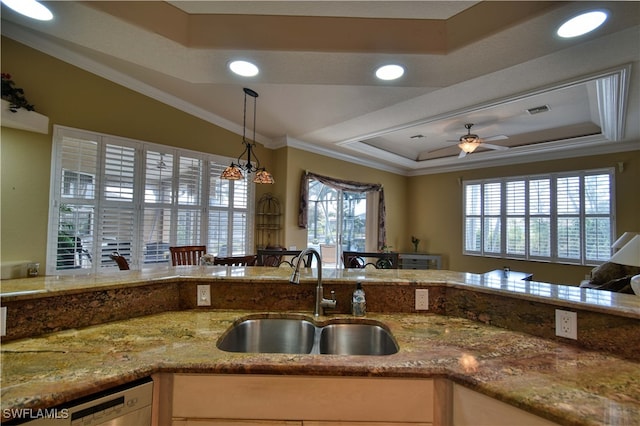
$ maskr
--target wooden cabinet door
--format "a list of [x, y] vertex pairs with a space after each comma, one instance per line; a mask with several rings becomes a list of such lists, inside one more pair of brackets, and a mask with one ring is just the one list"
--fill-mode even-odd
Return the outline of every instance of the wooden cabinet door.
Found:
[[282, 421], [260, 420], [241, 420], [219, 419], [188, 419], [180, 420], [174, 419], [171, 426], [302, 426], [302, 421]]
[[400, 422], [402, 423], [394, 422], [344, 422], [340, 421], [336, 422], [318, 421], [304, 421], [302, 426], [432, 426], [432, 423], [413, 423], [415, 422], [408, 423]]
[[176, 420], [183, 419], [254, 419], [346, 422], [387, 422], [432, 423], [434, 416], [434, 391], [433, 380], [423, 379], [349, 377], [270, 376], [266, 375], [218, 375], [174, 374], [173, 379], [172, 418]]
[[558, 426], [558, 424], [535, 415], [461, 386], [454, 383], [453, 390], [453, 426], [511, 426], [516, 425], [539, 426]]

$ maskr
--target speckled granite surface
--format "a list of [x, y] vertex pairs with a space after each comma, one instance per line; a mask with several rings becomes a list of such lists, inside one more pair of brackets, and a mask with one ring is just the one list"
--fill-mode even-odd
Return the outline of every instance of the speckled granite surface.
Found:
[[[196, 285], [210, 285], [213, 304], [211, 308], [273, 311], [311, 309], [315, 295], [315, 271], [303, 270], [300, 286], [288, 284], [290, 269], [257, 267], [176, 267], [150, 271], [116, 271], [98, 276], [58, 277], [42, 277], [2, 282], [1, 302], [9, 311], [6, 341], [69, 329], [168, 311], [196, 308]], [[429, 312], [459, 317], [555, 340], [563, 340], [555, 336], [555, 309], [566, 309], [578, 313], [578, 340], [570, 342], [584, 348], [602, 350], [640, 362], [640, 297], [596, 290], [446, 271], [386, 270], [346, 270], [324, 269], [325, 295], [334, 290], [339, 308], [332, 313], [348, 313], [351, 295], [356, 281], [362, 281], [368, 291], [367, 302], [371, 312], [386, 313], [415, 313], [415, 288], [429, 288]]]
[[[402, 348], [398, 354], [386, 357], [356, 357], [317, 355], [232, 354], [219, 351], [214, 343], [234, 320], [253, 311], [271, 312], [312, 310], [316, 271], [304, 270], [300, 287], [288, 284], [289, 268], [171, 267], [150, 271], [117, 271], [99, 276], [47, 277], [2, 281], [1, 302], [9, 308], [8, 335], [2, 343], [2, 407], [46, 407], [157, 372], [232, 373], [444, 377], [564, 425], [599, 424], [640, 425], [640, 297], [587, 289], [446, 271], [385, 270], [323, 270], [325, 293], [335, 289], [339, 305], [333, 316], [342, 317], [348, 312], [348, 298], [357, 280], [365, 282], [370, 319], [381, 320], [390, 327]], [[578, 313], [578, 341], [569, 341], [553, 336], [554, 309], [567, 309]], [[414, 288], [430, 288], [430, 315], [414, 313]], [[211, 287], [214, 308], [195, 309], [196, 285], [205, 283]]]
[[[568, 425], [640, 425], [640, 364], [597, 352], [589, 351], [455, 317], [418, 314], [369, 314], [366, 319], [381, 321], [390, 328], [400, 347], [399, 353], [388, 356], [369, 356], [250, 354], [227, 353], [216, 348], [216, 341], [234, 321], [246, 315], [257, 315], [244, 311], [182, 311], [157, 314], [7, 343], [2, 346], [2, 407], [45, 407], [157, 372], [226, 373], [391, 376], [412, 377], [444, 377], [551, 420]], [[331, 317], [321, 317], [321, 321], [332, 321]]]
[[[323, 282], [327, 284], [336, 283], [349, 283], [353, 284], [357, 281], [365, 281], [393, 285], [411, 283], [440, 284], [455, 288], [464, 288], [479, 292], [514, 296], [524, 300], [537, 301], [545, 303], [552, 302], [563, 306], [580, 308], [586, 306], [592, 311], [605, 312], [613, 312], [617, 315], [640, 319], [640, 296], [629, 295], [576, 287], [526, 281], [515, 279], [443, 270], [359, 269], [341, 269], [323, 268]], [[291, 268], [247, 267], [185, 266], [181, 267], [161, 267], [154, 269], [130, 271], [113, 271], [96, 276], [92, 275], [68, 276], [44, 276], [2, 281], [0, 288], [2, 300], [22, 300], [39, 298], [44, 296], [79, 293], [87, 290], [123, 288], [158, 283], [185, 283], [203, 280], [212, 283], [233, 279], [239, 282], [252, 283], [287, 282], [291, 272]], [[301, 275], [301, 283], [312, 283], [317, 274], [317, 270], [303, 269]]]

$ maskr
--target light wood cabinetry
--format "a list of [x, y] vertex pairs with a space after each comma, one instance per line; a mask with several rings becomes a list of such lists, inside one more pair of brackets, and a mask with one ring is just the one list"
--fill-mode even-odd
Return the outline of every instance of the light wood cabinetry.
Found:
[[171, 424], [175, 426], [233, 425], [240, 426], [245, 424], [325, 426], [365, 426], [371, 424], [378, 426], [395, 426], [403, 424], [420, 425], [434, 425], [434, 380], [417, 379], [347, 377], [270, 376], [260, 375], [208, 375], [177, 374], [163, 382], [164, 386], [171, 385], [171, 391], [162, 390], [166, 398], [170, 394], [171, 406], [170, 413], [165, 410], [164, 416], [170, 415], [170, 422], [159, 418], [159, 424]]
[[183, 420], [175, 420], [172, 422], [172, 426], [303, 426], [302, 421], [281, 421], [259, 420], [239, 420], [217, 419], [187, 419]]
[[558, 426], [558, 424], [535, 415], [456, 384], [453, 384], [453, 426], [511, 426], [515, 425], [538, 426]]
[[405, 425], [424, 426], [559, 426], [553, 422], [443, 379], [299, 376], [175, 374], [154, 374], [154, 425], [193, 426], [397, 426]]

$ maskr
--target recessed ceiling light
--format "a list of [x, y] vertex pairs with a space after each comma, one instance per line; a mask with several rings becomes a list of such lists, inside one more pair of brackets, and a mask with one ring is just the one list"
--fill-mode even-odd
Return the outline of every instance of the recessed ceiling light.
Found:
[[231, 71], [238, 75], [245, 77], [252, 77], [258, 74], [259, 70], [257, 66], [250, 62], [242, 60], [232, 61], [229, 65]]
[[608, 16], [608, 14], [604, 11], [598, 10], [600, 11], [592, 11], [581, 14], [565, 22], [557, 31], [558, 36], [565, 38], [577, 37], [592, 31], [599, 27], [604, 23]]
[[17, 12], [30, 18], [43, 21], [47, 21], [53, 19], [53, 15], [47, 7], [35, 0], [0, 0], [7, 6]]
[[394, 80], [400, 78], [404, 73], [404, 68], [399, 65], [392, 64], [390, 65], [386, 65], [379, 67], [376, 71], [376, 77], [382, 80]]

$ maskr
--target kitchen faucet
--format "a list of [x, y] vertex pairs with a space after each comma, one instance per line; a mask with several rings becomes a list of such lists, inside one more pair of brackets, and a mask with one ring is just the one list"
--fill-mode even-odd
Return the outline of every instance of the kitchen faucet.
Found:
[[290, 278], [290, 284], [300, 284], [300, 264], [304, 257], [310, 254], [314, 255], [317, 258], [318, 270], [316, 292], [314, 316], [319, 317], [321, 309], [326, 308], [334, 309], [337, 304], [334, 291], [331, 292], [332, 296], [332, 299], [325, 299], [323, 294], [322, 277], [322, 262], [320, 253], [315, 248], [305, 248], [298, 256], [295, 268]]

